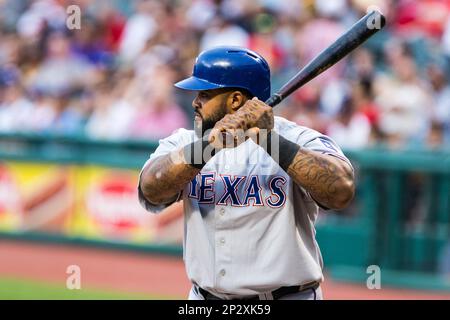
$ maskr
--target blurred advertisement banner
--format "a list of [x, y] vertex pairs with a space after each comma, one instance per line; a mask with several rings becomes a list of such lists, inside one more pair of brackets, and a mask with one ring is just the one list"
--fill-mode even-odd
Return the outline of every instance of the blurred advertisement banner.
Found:
[[141, 208], [137, 200], [137, 190], [138, 170], [112, 169], [99, 166], [65, 166], [50, 164], [18, 163], [8, 162], [0, 165], [0, 231], [13, 232], [48, 232], [87, 239], [121, 241], [133, 243], [180, 243], [182, 239], [182, 212], [180, 204], [175, 205], [155, 216]]

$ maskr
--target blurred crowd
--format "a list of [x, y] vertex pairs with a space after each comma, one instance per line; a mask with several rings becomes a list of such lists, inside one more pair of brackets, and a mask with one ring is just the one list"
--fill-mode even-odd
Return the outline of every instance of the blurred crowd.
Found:
[[[159, 0], [92, 0], [1, 0], [0, 5], [0, 133], [29, 132], [33, 133], [84, 136], [99, 139], [136, 139], [155, 140], [168, 135], [179, 127], [192, 128], [192, 93], [175, 90], [172, 83], [191, 74], [195, 58], [200, 51], [219, 45], [246, 46], [262, 54], [271, 65], [273, 92], [317, 54], [330, 44], [362, 16], [372, 4], [376, 6], [387, 16], [388, 26], [344, 60], [299, 90], [276, 109], [276, 113], [296, 122], [327, 134], [345, 149], [382, 145], [391, 148], [449, 148], [450, 139], [450, 0], [332, 0]], [[66, 10], [70, 5], [78, 5], [81, 13], [81, 28], [70, 30], [66, 23], [71, 13]]]

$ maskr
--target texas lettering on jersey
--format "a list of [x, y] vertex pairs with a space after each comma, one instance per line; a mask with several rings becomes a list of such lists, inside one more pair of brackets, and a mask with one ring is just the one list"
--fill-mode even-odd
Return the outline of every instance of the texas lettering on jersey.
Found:
[[[197, 200], [199, 204], [211, 204], [236, 207], [257, 206], [268, 206], [274, 208], [278, 208], [283, 207], [286, 201], [286, 194], [287, 180], [285, 177], [277, 175], [271, 176], [261, 176], [255, 175], [247, 176], [225, 175], [218, 175], [214, 172], [206, 172], [197, 175], [190, 183], [188, 197]], [[267, 183], [262, 184], [261, 178]]]

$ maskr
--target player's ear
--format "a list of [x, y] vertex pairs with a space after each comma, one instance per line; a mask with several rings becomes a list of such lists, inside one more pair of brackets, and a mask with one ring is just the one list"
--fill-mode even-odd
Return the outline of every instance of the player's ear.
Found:
[[237, 111], [240, 107], [242, 107], [247, 100], [247, 97], [240, 91], [232, 91], [228, 97], [228, 104], [233, 112]]

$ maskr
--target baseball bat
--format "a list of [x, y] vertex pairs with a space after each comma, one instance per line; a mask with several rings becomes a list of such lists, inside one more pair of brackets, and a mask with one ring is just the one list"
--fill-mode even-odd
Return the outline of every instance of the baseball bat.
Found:
[[385, 17], [378, 11], [374, 10], [367, 14], [358, 21], [346, 32], [332, 44], [315, 57], [312, 61], [305, 66], [280, 89], [268, 99], [264, 102], [273, 108], [296, 90], [331, 67], [373, 35], [383, 28], [385, 24]]

